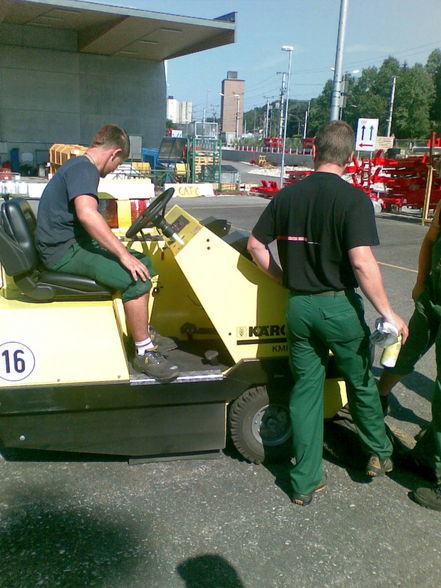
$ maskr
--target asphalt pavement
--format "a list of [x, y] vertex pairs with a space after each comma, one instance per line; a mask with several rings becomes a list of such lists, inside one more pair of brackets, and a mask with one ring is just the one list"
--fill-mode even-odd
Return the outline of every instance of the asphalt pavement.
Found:
[[[130, 466], [124, 460], [38, 455], [0, 460], [0, 586], [10, 588], [41, 586], [77, 586], [165, 588], [183, 587], [200, 588], [313, 587], [431, 587], [440, 586], [441, 514], [418, 506], [408, 496], [409, 491], [423, 481], [417, 474], [398, 468], [389, 476], [368, 483], [357, 468], [345, 463], [345, 455], [357, 458], [355, 437], [348, 435], [339, 456], [328, 456], [325, 462], [330, 489], [307, 507], [292, 506], [288, 494], [288, 471], [285, 463], [269, 467], [248, 464], [229, 449], [216, 459], [162, 462]], [[412, 311], [410, 292], [416, 276], [418, 250], [427, 229], [410, 217], [394, 217], [383, 214], [377, 220], [382, 245], [375, 250], [389, 295], [397, 312], [408, 320]], [[387, 422], [411, 436], [430, 419], [430, 397], [436, 368], [433, 351], [422, 359], [415, 374], [396, 387], [392, 413]], [[212, 215], [229, 219], [234, 227], [250, 230], [268, 201], [258, 197], [221, 197], [182, 200], [178, 202], [199, 218]], [[368, 324], [373, 325], [377, 314], [366, 304]]]

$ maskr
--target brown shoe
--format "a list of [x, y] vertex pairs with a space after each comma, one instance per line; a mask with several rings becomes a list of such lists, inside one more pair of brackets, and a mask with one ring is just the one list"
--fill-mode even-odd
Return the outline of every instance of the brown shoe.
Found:
[[393, 464], [391, 459], [389, 458], [382, 460], [376, 455], [373, 455], [369, 458], [366, 469], [366, 474], [370, 477], [377, 477], [385, 475], [393, 470]]
[[327, 490], [327, 476], [324, 472], [321, 481], [318, 487], [314, 489], [311, 494], [304, 494], [293, 492], [291, 498], [292, 502], [301, 506], [306, 506], [310, 504], [314, 496], [323, 492]]

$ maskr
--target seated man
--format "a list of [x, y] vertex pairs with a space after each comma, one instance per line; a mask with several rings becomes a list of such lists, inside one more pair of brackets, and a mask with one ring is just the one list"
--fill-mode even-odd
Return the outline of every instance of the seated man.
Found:
[[178, 368], [160, 354], [150, 336], [148, 321], [148, 298], [153, 272], [151, 261], [140, 253], [126, 248], [113, 233], [98, 210], [98, 189], [99, 179], [114, 171], [129, 155], [130, 146], [129, 137], [124, 130], [114, 125], [106, 125], [97, 133], [84, 156], [71, 158], [60, 168], [47, 185], [42, 195], [38, 210], [36, 240], [36, 245], [44, 265], [50, 270], [86, 276], [95, 280], [116, 291], [120, 290], [129, 331], [135, 341], [136, 353], [132, 363], [135, 369], [162, 381], [170, 381], [178, 375]]

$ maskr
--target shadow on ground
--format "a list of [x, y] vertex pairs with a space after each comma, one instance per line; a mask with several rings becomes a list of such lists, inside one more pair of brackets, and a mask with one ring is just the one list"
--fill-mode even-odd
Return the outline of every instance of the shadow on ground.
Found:
[[0, 584], [9, 588], [29, 586], [105, 586], [108, 581], [120, 580], [121, 585], [130, 585], [130, 578], [137, 559], [137, 543], [134, 532], [125, 524], [123, 514], [119, 523], [114, 509], [87, 508], [70, 497], [52, 492], [45, 487], [27, 487], [20, 492], [15, 484], [7, 498], [8, 507], [2, 510], [0, 533]]
[[[430, 403], [432, 398], [434, 383], [431, 379], [416, 371], [404, 377], [401, 383], [405, 388], [416, 394]], [[389, 414], [395, 419], [401, 421], [416, 424], [422, 428], [428, 425], [428, 421], [419, 416], [411, 409], [402, 405], [392, 390], [390, 398]], [[374, 367], [373, 372], [375, 377], [379, 378], [382, 372], [382, 368]]]
[[[347, 409], [343, 409], [332, 419], [326, 420], [324, 426], [324, 449], [323, 456], [325, 460], [347, 470], [348, 474], [353, 481], [359, 483], [372, 483], [373, 479], [366, 475], [364, 470], [367, 462], [367, 456], [364, 451], [350, 414]], [[394, 470], [389, 476], [395, 481], [407, 489], [413, 489], [423, 481], [428, 482], [433, 482], [433, 471], [426, 464], [416, 460], [411, 450], [415, 443], [415, 440], [397, 428], [387, 426], [387, 431], [393, 446], [393, 454]], [[289, 460], [285, 462], [265, 465], [274, 477], [275, 484], [289, 497], [291, 492], [289, 474]]]
[[176, 568], [180, 576], [185, 582], [186, 588], [205, 588], [209, 587], [216, 588], [243, 588], [244, 586], [238, 574], [232, 565], [227, 562], [224, 558], [216, 554], [207, 554], [188, 559], [179, 564]]

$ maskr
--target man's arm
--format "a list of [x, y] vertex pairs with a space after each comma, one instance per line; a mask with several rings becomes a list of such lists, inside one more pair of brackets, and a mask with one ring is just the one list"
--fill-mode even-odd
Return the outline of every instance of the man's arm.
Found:
[[406, 323], [393, 311], [384, 288], [382, 277], [379, 267], [370, 247], [368, 246], [360, 246], [348, 250], [349, 258], [360, 287], [362, 291], [377, 311], [386, 321], [391, 323], [397, 328], [398, 332], [402, 337], [402, 343], [406, 341], [408, 334], [408, 329]]
[[105, 220], [98, 210], [98, 203], [94, 197], [87, 195], [82, 195], [74, 198], [74, 204], [77, 217], [90, 236], [117, 258], [120, 262], [131, 274], [134, 281], [137, 281], [138, 277], [145, 281], [150, 279], [149, 272], [142, 262], [128, 252], [125, 247], [112, 232]]
[[431, 265], [432, 248], [440, 233], [440, 219], [441, 201], [437, 206], [432, 222], [424, 238], [420, 249], [418, 261], [418, 271], [416, 283], [412, 291], [412, 299], [415, 301], [424, 289], [425, 282], [429, 274]]
[[279, 266], [276, 263], [270, 251], [267, 246], [259, 241], [251, 234], [249, 238], [247, 248], [255, 262], [261, 270], [277, 282], [282, 284], [283, 273]]

